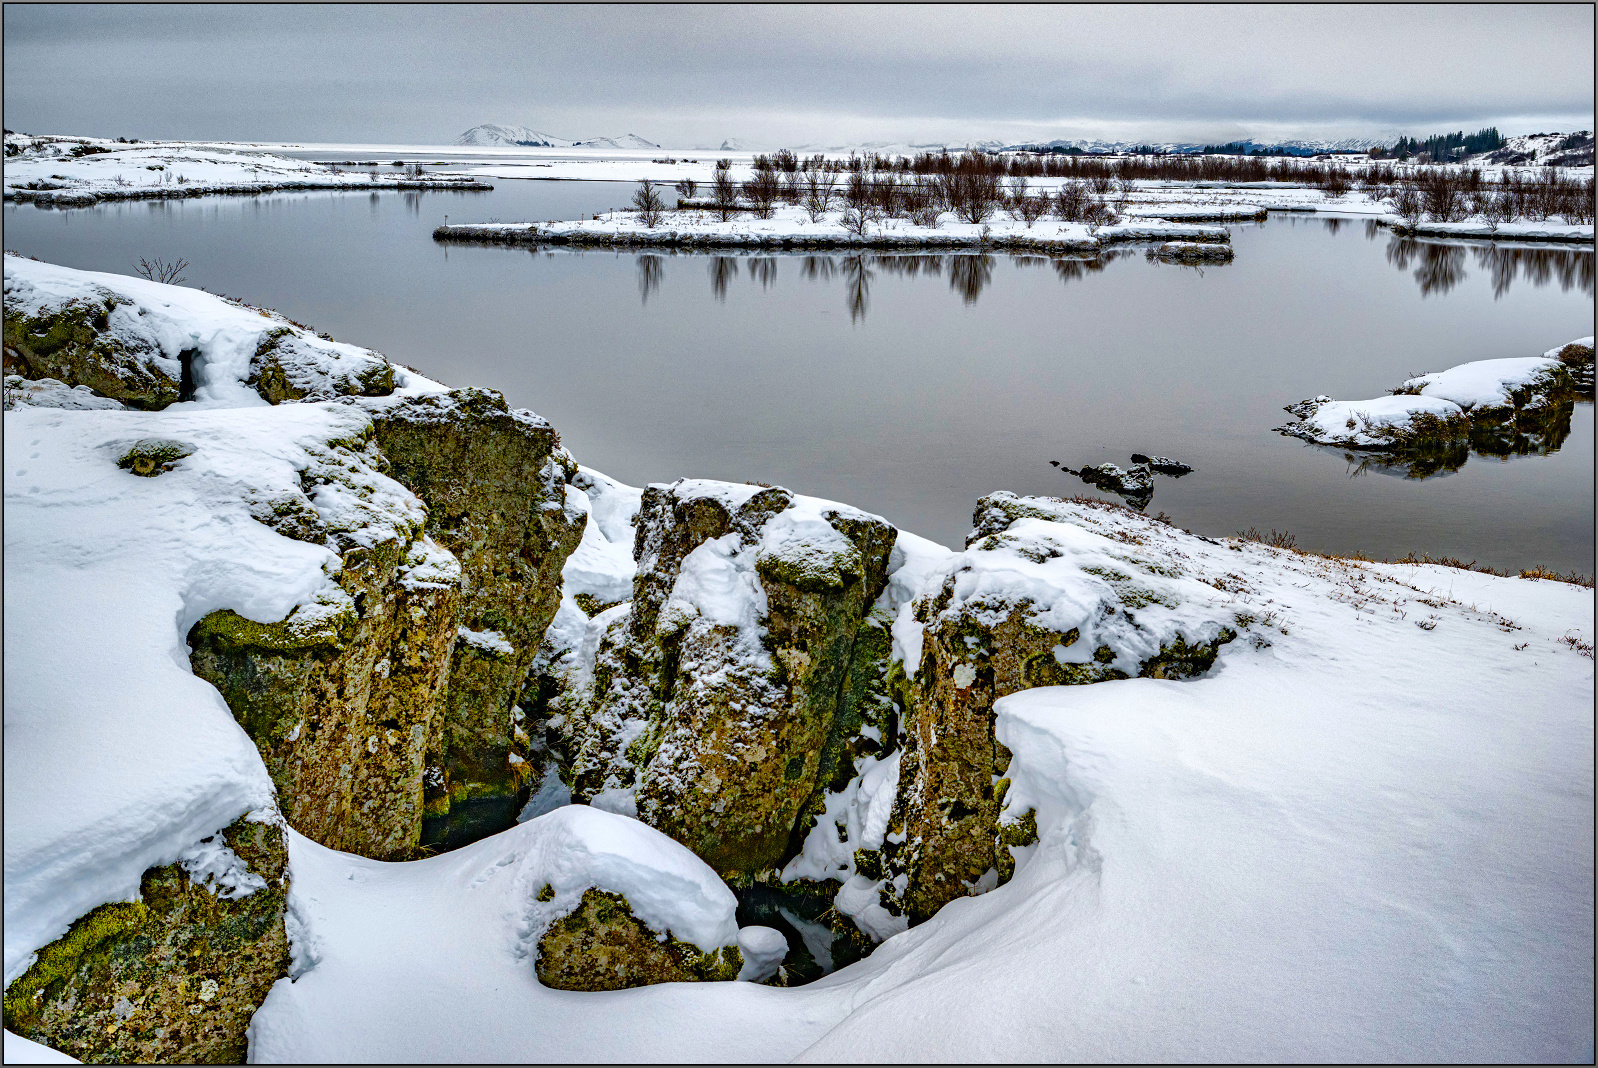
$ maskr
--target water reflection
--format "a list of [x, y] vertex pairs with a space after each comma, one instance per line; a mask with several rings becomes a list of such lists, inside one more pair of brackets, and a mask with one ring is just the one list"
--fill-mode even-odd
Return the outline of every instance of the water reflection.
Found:
[[654, 292], [658, 291], [663, 273], [663, 258], [657, 255], [644, 254], [637, 256], [638, 284], [642, 305], [647, 307], [648, 299]]
[[[1590, 298], [1594, 292], [1594, 253], [1588, 250], [1516, 246], [1485, 242], [1462, 243], [1395, 237], [1390, 240], [1386, 250], [1387, 261], [1399, 270], [1408, 270], [1415, 264], [1414, 276], [1423, 296], [1447, 293], [1467, 277], [1467, 249], [1477, 268], [1485, 271], [1492, 281], [1495, 300], [1504, 297], [1518, 276], [1537, 289], [1557, 282], [1563, 292], [1576, 288]], [[1376, 223], [1367, 223], [1367, 237]]]
[[[965, 305], [973, 306], [991, 282], [998, 257], [988, 254], [907, 254], [858, 253], [854, 254], [808, 254], [800, 256], [763, 256], [711, 255], [708, 269], [713, 296], [724, 303], [730, 283], [744, 270], [765, 290], [775, 286], [781, 259], [796, 259], [800, 277], [806, 281], [828, 283], [838, 279], [845, 285], [844, 301], [853, 323], [863, 322], [869, 312], [872, 286], [879, 271], [907, 278], [948, 276], [950, 291], [958, 294]], [[1127, 249], [1116, 249], [1093, 259], [1014, 254], [1008, 258], [1018, 267], [1052, 266], [1063, 283], [1071, 283], [1103, 270], [1111, 260], [1133, 254]], [[639, 254], [639, 292], [644, 305], [659, 287], [666, 255]], [[673, 252], [668, 255], [694, 255]]]
[[1545, 456], [1559, 451], [1570, 435], [1575, 402], [1569, 398], [1536, 408], [1517, 410], [1496, 420], [1481, 412], [1472, 421], [1468, 443], [1459, 440], [1440, 447], [1406, 453], [1359, 453], [1328, 446], [1310, 446], [1332, 453], [1340, 454], [1349, 466], [1349, 477], [1353, 478], [1372, 473], [1417, 480], [1452, 474], [1462, 468], [1472, 454], [1504, 460], [1516, 456]]

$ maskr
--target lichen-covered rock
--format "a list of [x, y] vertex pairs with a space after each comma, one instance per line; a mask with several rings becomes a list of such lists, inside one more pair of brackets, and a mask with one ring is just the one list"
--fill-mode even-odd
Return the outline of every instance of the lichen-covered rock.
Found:
[[259, 517], [289, 537], [325, 543], [341, 555], [342, 566], [315, 601], [300, 605], [282, 621], [260, 624], [223, 609], [197, 621], [189, 636], [193, 670], [216, 686], [261, 753], [276, 786], [284, 813], [296, 830], [329, 847], [383, 859], [407, 857], [421, 838], [424, 773], [456, 636], [461, 577], [456, 559], [422, 532], [424, 513], [417, 499], [376, 469], [383, 460], [367, 435], [330, 443], [301, 478], [306, 494], [263, 503]]
[[[513, 800], [527, 791], [527, 740], [518, 738], [514, 715], [547, 628], [561, 599], [561, 567], [582, 536], [584, 515], [567, 505], [566, 486], [577, 470], [549, 423], [527, 410], [509, 409], [500, 393], [467, 388], [451, 392], [359, 402], [372, 416], [388, 472], [425, 503], [427, 534], [459, 559], [462, 576], [452, 666], [441, 696], [441, 714], [429, 749], [434, 781], [429, 816], [443, 821], [451, 806], [490, 799]], [[429, 841], [449, 835], [446, 824], [430, 822]]]
[[635, 918], [625, 896], [591, 887], [585, 891], [577, 908], [552, 922], [538, 942], [537, 976], [543, 985], [560, 989], [587, 991], [614, 990], [668, 982], [729, 981], [737, 978], [744, 962], [738, 946], [725, 946], [711, 953], [669, 936], [661, 937]]
[[5, 371], [30, 379], [56, 378], [68, 387], [83, 386], [134, 409], [160, 410], [178, 400], [250, 398], [249, 389], [274, 404], [289, 400], [392, 394], [396, 384], [395, 368], [381, 354], [356, 346], [332, 341], [275, 313], [193, 289], [112, 275], [91, 275], [9, 254], [5, 258]]
[[4, 365], [6, 372], [32, 379], [55, 379], [74, 387], [82, 385], [135, 409], [158, 410], [184, 397], [186, 372], [193, 350], [166, 353], [158, 338], [141, 323], [131, 304], [105, 287], [91, 287], [91, 295], [60, 300], [43, 297], [28, 280], [12, 276], [12, 258], [8, 257], [5, 286]]
[[272, 404], [314, 396], [352, 395], [377, 396], [393, 393], [395, 383], [393, 366], [378, 353], [309, 336], [303, 331], [289, 326], [274, 326], [263, 334], [251, 359], [246, 383]]
[[188, 443], [164, 438], [145, 438], [134, 443], [117, 461], [119, 467], [141, 477], [154, 477], [173, 468], [180, 460], [193, 453], [194, 447]]
[[1082, 684], [1131, 677], [1178, 678], [1201, 674], [1213, 666], [1220, 645], [1235, 638], [1234, 621], [1217, 590], [1187, 577], [1169, 557], [1138, 552], [1138, 535], [1122, 531], [1117, 541], [1086, 528], [1087, 505], [1000, 493], [980, 500], [966, 551], [952, 564], [942, 582], [915, 602], [915, 619], [920, 625], [919, 649], [907, 651], [907, 678], [901, 690], [906, 722], [898, 795], [884, 847], [885, 905], [919, 923], [955, 897], [994, 886], [1006, 864], [1001, 789], [1010, 754], [994, 738], [993, 702], [999, 697], [1035, 686]]
[[813, 813], [865, 717], [881, 717], [884, 703], [869, 698], [870, 681], [880, 679], [886, 643], [860, 633], [883, 584], [896, 531], [880, 518], [771, 488], [688, 480], [646, 489], [638, 518], [634, 599], [606, 627], [594, 660], [591, 710], [580, 725], [573, 794], [586, 799], [609, 788], [634, 791], [639, 818], [685, 844], [719, 872], [748, 874], [779, 866], [796, 848]]
[[1569, 343], [1544, 354], [1547, 356], [1559, 360], [1570, 376], [1576, 392], [1582, 395], [1590, 397], [1594, 395], [1594, 339], [1590, 336]]
[[284, 923], [288, 883], [286, 834], [281, 816], [254, 812], [188, 850], [177, 863], [145, 871], [138, 901], [105, 903], [77, 920], [65, 935], [40, 950], [34, 963], [5, 989], [5, 1028], [90, 1063], [243, 1063], [247, 1052], [246, 1028], [274, 982], [289, 972], [290, 954]]

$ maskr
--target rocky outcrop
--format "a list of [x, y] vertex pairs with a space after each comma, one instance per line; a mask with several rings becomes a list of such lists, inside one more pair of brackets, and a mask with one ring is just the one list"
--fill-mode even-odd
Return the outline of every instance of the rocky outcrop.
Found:
[[738, 946], [727, 946], [710, 953], [675, 938], [659, 936], [634, 916], [625, 896], [590, 887], [585, 891], [577, 908], [552, 923], [539, 940], [536, 970], [540, 983], [558, 989], [588, 991], [613, 990], [668, 982], [729, 981], [737, 978], [744, 963]]
[[144, 328], [131, 302], [102, 287], [92, 287], [93, 297], [82, 296], [58, 301], [37, 299], [27, 281], [14, 281], [8, 271], [5, 290], [4, 371], [34, 380], [54, 379], [70, 387], [83, 386], [135, 409], [158, 410], [192, 393], [191, 365], [196, 350], [188, 348], [168, 353], [156, 336]]
[[251, 359], [246, 383], [272, 404], [312, 397], [329, 397], [339, 395], [382, 396], [393, 393], [395, 379], [392, 364], [375, 352], [307, 337], [303, 331], [287, 326], [276, 326], [262, 336]]
[[899, 695], [906, 712], [898, 794], [882, 851], [883, 905], [919, 923], [952, 899], [996, 886], [1014, 864], [1007, 847], [1026, 843], [1026, 813], [1003, 813], [1009, 754], [994, 738], [994, 700], [1034, 686], [1083, 684], [1130, 677], [1177, 678], [1201, 674], [1213, 666], [1220, 645], [1235, 638], [1230, 618], [1214, 591], [1077, 525], [1080, 506], [1000, 492], [979, 501], [967, 549], [940, 584], [916, 601], [913, 614], [920, 627], [920, 649], [910, 653]]
[[634, 600], [597, 618], [600, 634], [587, 701], [568, 716], [573, 794], [582, 801], [614, 790], [634, 797], [638, 817], [682, 842], [723, 875], [749, 875], [777, 867], [795, 851], [832, 780], [854, 774], [847, 758], [864, 722], [884, 719], [889, 706], [878, 692], [887, 653], [882, 624], [867, 621], [883, 585], [896, 531], [880, 518], [769, 488], [689, 480], [646, 489], [636, 527]]
[[138, 901], [108, 902], [78, 919], [64, 936], [40, 949], [32, 966], [5, 989], [5, 1028], [89, 1063], [243, 1063], [247, 1053], [246, 1027], [274, 982], [289, 973], [290, 953], [284, 924], [287, 890], [287, 840], [282, 819], [274, 813], [256, 813], [244, 817], [187, 851], [179, 862], [145, 871]]
[[458, 822], [476, 804], [512, 810], [527, 792], [531, 740], [514, 715], [545, 633], [560, 602], [562, 565], [582, 537], [584, 514], [566, 506], [566, 486], [577, 470], [552, 427], [533, 413], [509, 408], [498, 392], [469, 390], [361, 403], [373, 415], [375, 435], [391, 475], [415, 493], [426, 507], [426, 533], [458, 559], [462, 576], [449, 672], [440, 695], [437, 728], [429, 742], [428, 826], [425, 841], [449, 841], [452, 818]]
[[510, 410], [499, 395], [486, 390], [393, 399], [373, 405], [363, 434], [327, 444], [325, 455], [302, 475], [303, 492], [257, 503], [257, 517], [287, 536], [328, 545], [341, 555], [342, 565], [323, 594], [278, 623], [259, 624], [223, 609], [200, 620], [189, 634], [194, 671], [216, 685], [265, 758], [291, 825], [324, 845], [382, 859], [407, 858], [423, 843], [449, 838], [451, 807], [497, 801], [497, 822], [470, 821], [478, 836], [509, 825], [526, 791], [526, 735], [516, 724], [515, 708], [540, 638], [559, 600], [559, 568], [581, 530], [563, 504], [569, 466], [550, 426], [530, 413]]

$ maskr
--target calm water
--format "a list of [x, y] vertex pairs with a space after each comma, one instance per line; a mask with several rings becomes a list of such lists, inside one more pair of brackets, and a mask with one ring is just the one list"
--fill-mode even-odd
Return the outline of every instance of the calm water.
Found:
[[489, 194], [310, 194], [110, 205], [66, 211], [6, 205], [5, 247], [78, 268], [126, 272], [139, 255], [189, 259], [188, 283], [268, 306], [457, 385], [489, 385], [553, 420], [580, 461], [636, 485], [686, 475], [774, 483], [874, 510], [907, 529], [958, 546], [977, 496], [1002, 488], [1038, 494], [1093, 492], [1048, 464], [1122, 463], [1134, 452], [1168, 454], [1199, 469], [1181, 480], [1158, 478], [1150, 510], [1211, 536], [1257, 527], [1295, 532], [1301, 547], [1393, 557], [1413, 551], [1495, 564], [1593, 571], [1593, 406], [1577, 404], [1569, 437], [1555, 454], [1504, 459], [1474, 455], [1457, 472], [1416, 480], [1272, 433], [1287, 417], [1280, 406], [1321, 392], [1342, 398], [1377, 397], [1409, 376], [1471, 360], [1533, 354], [1593, 331], [1593, 252], [1400, 241], [1363, 223], [1290, 216], [1234, 229], [1235, 262], [1200, 270], [1153, 263], [1137, 248], [1098, 262], [1010, 256], [716, 256], [522, 250], [435, 245], [429, 233], [439, 222], [571, 218], [625, 204], [631, 187], [609, 183], [503, 181]]

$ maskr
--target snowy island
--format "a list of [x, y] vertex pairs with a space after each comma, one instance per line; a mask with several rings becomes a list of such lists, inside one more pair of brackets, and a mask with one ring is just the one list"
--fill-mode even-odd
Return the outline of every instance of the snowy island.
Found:
[[[1318, 555], [1240, 538], [1208, 539], [1097, 499], [983, 496], [963, 546], [942, 547], [857, 508], [774, 487], [685, 478], [635, 489], [579, 464], [548, 421], [486, 389], [453, 389], [261, 309], [192, 289], [5, 256], [6, 651], [5, 1019], [7, 1060], [63, 1054], [94, 1061], [1559, 1060], [1589, 1058], [1593, 1040], [1593, 598], [1590, 583]], [[1401, 403], [1455, 403], [1490, 376], [1455, 371], [1424, 378]]]

